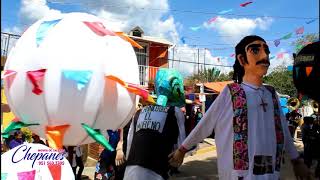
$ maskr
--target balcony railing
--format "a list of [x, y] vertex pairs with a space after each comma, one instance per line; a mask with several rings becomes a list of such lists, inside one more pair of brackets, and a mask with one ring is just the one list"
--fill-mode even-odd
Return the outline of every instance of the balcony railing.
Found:
[[149, 66], [139, 65], [139, 77], [140, 85], [143, 86], [148, 86], [149, 82], [153, 82], [155, 78], [156, 74], [160, 67]]
[[1, 56], [2, 56], [6, 57], [11, 48], [15, 45], [16, 41], [20, 38], [20, 35], [18, 35], [7, 33], [1, 32]]

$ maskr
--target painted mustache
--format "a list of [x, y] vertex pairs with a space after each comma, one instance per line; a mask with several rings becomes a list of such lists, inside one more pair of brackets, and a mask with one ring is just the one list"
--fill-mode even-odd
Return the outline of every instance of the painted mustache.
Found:
[[257, 60], [256, 65], [262, 64], [266, 64], [270, 65], [270, 64], [269, 60], [265, 59], [263, 59], [258, 61]]

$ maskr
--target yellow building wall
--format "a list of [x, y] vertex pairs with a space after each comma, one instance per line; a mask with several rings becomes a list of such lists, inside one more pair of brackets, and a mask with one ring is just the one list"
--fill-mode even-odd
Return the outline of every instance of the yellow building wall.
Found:
[[[3, 119], [2, 126], [2, 128], [6, 128], [11, 121], [12, 120], [15, 118], [14, 114], [11, 112], [7, 112], [9, 113], [3, 112], [1, 111]], [[1, 104], [7, 104], [7, 100], [5, 95], [4, 90], [5, 89], [1, 88]]]

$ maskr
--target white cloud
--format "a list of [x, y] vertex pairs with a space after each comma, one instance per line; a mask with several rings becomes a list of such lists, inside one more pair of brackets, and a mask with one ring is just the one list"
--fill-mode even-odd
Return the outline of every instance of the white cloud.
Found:
[[[200, 49], [198, 52], [198, 48], [187, 46], [189, 45], [183, 45], [185, 46], [181, 47], [172, 48], [170, 54], [170, 59], [178, 60], [173, 62], [173, 68], [177, 69], [184, 77], [188, 76], [198, 72], [198, 62], [200, 63], [199, 66], [199, 70], [202, 70], [204, 68], [204, 62], [206, 63], [205, 64], [209, 64], [211, 65], [205, 65], [206, 69], [214, 67], [214, 68], [218, 68], [221, 72], [222, 73], [227, 73], [232, 70], [233, 70], [232, 67], [224, 67], [221, 65], [228, 65], [232, 66], [233, 62], [230, 63], [230, 61], [228, 57], [220, 56], [213, 56], [209, 50], [205, 49]], [[171, 69], [172, 65], [172, 60], [169, 65]], [[198, 54], [199, 53], [199, 62], [198, 59]], [[174, 53], [172, 51], [174, 50]]]
[[[9, 36], [1, 33], [1, 55], [8, 54], [12, 48], [16, 43], [18, 39], [19, 38], [15, 36], [11, 36], [10, 39]], [[20, 27], [15, 26], [11, 28], [6, 28], [0, 31], [7, 33], [12, 34], [21, 34], [22, 31]], [[8, 46], [8, 50], [7, 48]], [[9, 40], [8, 39], [9, 37]], [[9, 52], [6, 52], [7, 51]]]
[[[167, 0], [159, 0], [155, 1], [151, 0], [111, 0], [107, 2], [104, 0], [81, 0], [77, 1], [69, 0], [64, 1], [56, 0], [51, 0], [50, 2], [68, 6], [75, 5], [79, 6], [88, 12], [105, 19], [108, 23], [108, 28], [117, 31], [127, 32], [136, 26], [140, 26], [144, 31], [146, 35], [165, 38], [174, 43], [179, 43], [179, 36], [176, 28], [181, 24], [175, 22], [174, 18], [171, 16], [166, 17], [169, 7]], [[57, 15], [62, 13], [58, 10], [52, 9], [47, 5], [47, 0], [22, 0], [20, 12], [22, 18], [22, 22], [25, 22], [30, 25], [30, 24], [43, 17], [49, 15]]]
[[[271, 73], [275, 68], [279, 66], [283, 66], [287, 67], [288, 66], [292, 66], [293, 64], [293, 57], [292, 53], [290, 53], [286, 50], [282, 48], [274, 55], [276, 57], [270, 60], [270, 65], [268, 73]], [[277, 55], [280, 53], [284, 53], [282, 58], [279, 57], [278, 59]], [[270, 57], [272, 56], [271, 54]]]
[[273, 21], [273, 19], [271, 18], [257, 18], [254, 20], [258, 27], [259, 28], [262, 30], [268, 30], [268, 29], [272, 23]]
[[[167, 0], [151, 1], [153, 0], [123, 0], [119, 1], [110, 2], [111, 6], [104, 6], [105, 2], [98, 1], [92, 5], [95, 9], [91, 11], [98, 16], [110, 21], [110, 29], [120, 30], [125, 32], [129, 31], [136, 26], [140, 26], [144, 31], [146, 35], [165, 38], [174, 43], [178, 43], [179, 37], [176, 27], [180, 24], [176, 24], [173, 16], [163, 17], [168, 13], [169, 7]], [[118, 22], [122, 22], [121, 24]]]
[[[89, 13], [94, 14], [104, 19], [108, 22], [107, 28], [117, 31], [127, 32], [136, 26], [140, 26], [144, 30], [145, 34], [150, 36], [166, 38], [174, 44], [179, 44], [179, 34], [177, 29], [181, 30], [182, 24], [175, 22], [174, 16], [168, 15], [169, 5], [167, 0], [159, 0], [155, 1], [151, 0], [111, 0], [107, 2], [104, 0], [77, 0], [79, 1], [69, 0], [62, 1], [60, 0], [51, 0], [50, 2], [68, 6], [75, 5], [79, 6]], [[43, 17], [49, 15], [58, 15], [62, 13], [58, 10], [52, 9], [48, 6], [46, 0], [22, 0], [20, 12], [22, 19], [22, 21], [30, 24]], [[181, 47], [175, 48], [174, 59], [191, 62], [197, 62], [198, 60], [197, 48], [193, 48], [187, 45], [183, 45], [186, 47], [179, 48]], [[199, 62], [203, 63], [205, 55], [206, 63], [220, 65], [224, 65], [228, 63], [227, 57], [214, 57], [210, 51], [202, 49], [199, 54]], [[179, 70], [182, 74], [187, 75], [197, 72], [198, 66], [197, 64], [188, 63], [175, 61], [173, 67]], [[232, 22], [223, 18], [218, 21], [221, 25], [217, 26], [223, 30], [232, 29]], [[229, 72], [232, 68], [218, 67], [223, 72]], [[248, 20], [247, 25], [252, 26], [250, 23], [255, 24], [254, 20]], [[173, 54], [171, 48], [170, 56], [171, 60]], [[256, 24], [262, 24], [259, 19]], [[208, 65], [206, 68], [212, 68], [212, 65]], [[233, 29], [228, 33], [235, 33]], [[240, 34], [244, 34], [242, 30]], [[200, 69], [203, 67], [200, 64]]]
[[17, 34], [21, 34], [23, 32], [21, 28], [17, 26], [15, 26], [10, 28], [6, 28], [2, 31], [6, 33]]
[[23, 23], [23, 25], [31, 25], [31, 24], [45, 16], [53, 16], [60, 15], [61, 13], [61, 11], [53, 9], [50, 9], [47, 5], [47, 4], [46, 0], [23, 0], [21, 1], [21, 5], [20, 12], [21, 20]]
[[215, 21], [211, 23], [205, 22], [203, 24], [204, 28], [216, 30], [219, 34], [223, 36], [223, 40], [227, 42], [235, 44], [240, 41], [243, 37], [247, 35], [251, 35], [256, 29], [265, 30], [267, 30], [270, 26], [273, 21], [273, 18], [267, 18], [269, 17], [252, 19], [248, 18], [227, 18], [219, 16]]

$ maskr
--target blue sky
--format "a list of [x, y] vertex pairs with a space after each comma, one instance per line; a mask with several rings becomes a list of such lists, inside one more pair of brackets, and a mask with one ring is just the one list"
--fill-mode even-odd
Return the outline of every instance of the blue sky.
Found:
[[[68, 1], [56, 0], [47, 1], [45, 0], [3, 0], [1, 8], [1, 32], [20, 33], [37, 20], [48, 14], [73, 12], [77, 11], [91, 13], [106, 19], [110, 22], [110, 28], [113, 30], [120, 30], [126, 32], [131, 28], [138, 25], [145, 30], [146, 35], [166, 38], [175, 44], [175, 48], [170, 50], [170, 58], [172, 58], [172, 50], [176, 51], [174, 59], [179, 59], [189, 61], [197, 61], [197, 49], [199, 48], [201, 62], [206, 58], [206, 63], [210, 63], [218, 65], [232, 65], [234, 60], [230, 55], [233, 54], [235, 44], [244, 36], [250, 34], [256, 34], [261, 36], [268, 41], [271, 50], [271, 54], [276, 56], [280, 52], [290, 52], [283, 57], [285, 58], [274, 59], [274, 66], [281, 64], [290, 65], [292, 62], [291, 54], [294, 50], [290, 43], [296, 39], [295, 29], [304, 26], [304, 34], [313, 33], [319, 33], [319, 0], [271, 0], [265, 1], [259, 0], [255, 0], [250, 4], [245, 7], [239, 7], [240, 4], [246, 2], [245, 0], [227, 0], [223, 1], [211, 0], [190, 0], [186, 1], [178, 0], [169, 1], [165, 0], [112, 0], [108, 1], [100, 0], [93, 1], [89, 0], [66, 0]], [[291, 32], [293, 33], [291, 38], [287, 40], [282, 40], [279, 46], [275, 47], [272, 41], [282, 37]], [[190, 71], [194, 71], [194, 67], [184, 67], [188, 64], [176, 64], [173, 66], [181, 70], [186, 68]], [[207, 22], [210, 18], [220, 16], [217, 20], [210, 24]], [[220, 11], [232, 9], [229, 14], [218, 14]], [[197, 27], [201, 28], [197, 31], [192, 31], [189, 27]], [[311, 20], [315, 17], [316, 21], [310, 24], [305, 22]], [[185, 44], [180, 40], [185, 39]]]

